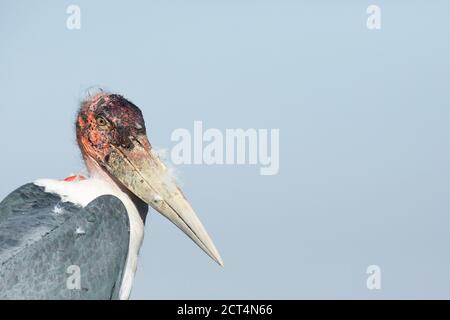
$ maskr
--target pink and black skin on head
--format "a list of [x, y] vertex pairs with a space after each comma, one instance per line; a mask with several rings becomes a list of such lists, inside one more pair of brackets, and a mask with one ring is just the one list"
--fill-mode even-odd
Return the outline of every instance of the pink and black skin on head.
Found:
[[109, 162], [109, 155], [111, 151], [111, 145], [129, 150], [135, 147], [133, 141], [139, 136], [139, 141], [143, 142], [144, 148], [150, 151], [152, 147], [147, 138], [146, 126], [141, 110], [131, 102], [120, 95], [113, 94], [100, 93], [84, 101], [81, 105], [76, 122], [76, 133], [77, 141], [84, 159], [90, 171], [95, 171], [98, 167], [92, 168], [92, 159], [99, 165], [100, 169], [104, 171], [117, 185], [123, 192], [127, 193], [135, 204], [144, 223], [148, 212], [148, 205], [122, 184], [117, 178], [110, 174], [102, 164]]

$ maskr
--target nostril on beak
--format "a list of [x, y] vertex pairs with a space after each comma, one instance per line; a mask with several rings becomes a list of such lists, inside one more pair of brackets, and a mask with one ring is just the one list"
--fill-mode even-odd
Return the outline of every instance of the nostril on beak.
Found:
[[121, 147], [125, 149], [132, 149], [134, 145], [131, 139], [132, 138], [127, 138], [123, 140], [121, 144]]

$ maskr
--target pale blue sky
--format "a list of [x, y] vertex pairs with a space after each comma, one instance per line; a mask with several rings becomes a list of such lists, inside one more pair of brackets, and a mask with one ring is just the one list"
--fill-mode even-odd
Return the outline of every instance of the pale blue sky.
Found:
[[[450, 288], [450, 92], [449, 88], [450, 60], [450, 5], [449, 1], [247, 1], [32, 1], [0, 0], [0, 144], [1, 148], [0, 199], [19, 186], [41, 177], [60, 178], [84, 168], [75, 142], [73, 122], [78, 104], [87, 88], [96, 84], [125, 95], [143, 110], [152, 144], [171, 149], [170, 135], [176, 128], [192, 128], [194, 120], [202, 120], [205, 128], [280, 128], [280, 175], [260, 176], [256, 166], [177, 166], [184, 189], [222, 254], [226, 268], [218, 267], [180, 231], [153, 211], [148, 221], [132, 298], [449, 298]], [[382, 9], [382, 30], [370, 32], [366, 27], [366, 6], [376, 3]], [[367, 290], [365, 269], [373, 263], [382, 269], [382, 291]], [[81, 9], [81, 31], [66, 30], [67, 5], [76, 3]]]

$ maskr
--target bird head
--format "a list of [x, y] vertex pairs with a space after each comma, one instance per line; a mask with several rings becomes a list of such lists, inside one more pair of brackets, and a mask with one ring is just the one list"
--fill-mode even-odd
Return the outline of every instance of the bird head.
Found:
[[185, 233], [202, 249], [219, 264], [223, 265], [222, 260], [210, 237], [182, 192], [167, 172], [167, 168], [153, 150], [147, 136], [145, 123], [141, 110], [135, 105], [120, 95], [101, 92], [89, 98], [82, 103], [76, 122], [76, 128], [77, 140], [86, 163], [93, 163], [116, 182], [167, 218]]

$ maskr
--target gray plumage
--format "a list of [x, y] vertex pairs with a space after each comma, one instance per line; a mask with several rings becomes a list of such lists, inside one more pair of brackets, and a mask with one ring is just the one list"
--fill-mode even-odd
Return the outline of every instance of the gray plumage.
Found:
[[[113, 196], [100, 196], [84, 208], [68, 202], [62, 202], [60, 196], [44, 192], [43, 188], [31, 184], [27, 184], [13, 192], [0, 203], [0, 299], [117, 299], [125, 266], [129, 242], [129, 221], [125, 207], [119, 199]], [[81, 289], [74, 288], [74, 270], [79, 267]]]

